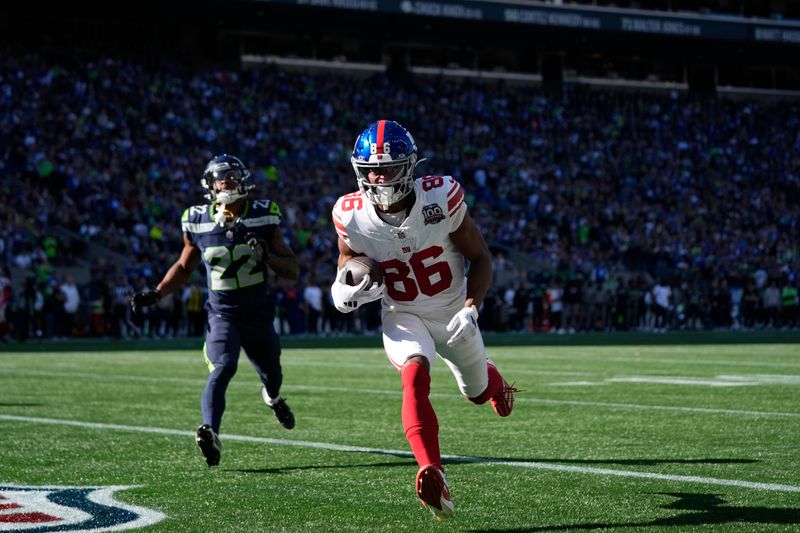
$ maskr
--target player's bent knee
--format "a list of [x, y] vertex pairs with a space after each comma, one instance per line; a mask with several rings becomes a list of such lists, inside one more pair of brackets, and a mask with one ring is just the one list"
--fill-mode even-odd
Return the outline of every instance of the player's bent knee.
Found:
[[401, 374], [405, 373], [408, 368], [413, 365], [418, 365], [422, 367], [426, 372], [430, 372], [430, 363], [426, 357], [421, 355], [417, 355], [410, 357], [406, 360], [401, 369]]
[[426, 366], [420, 362], [407, 363], [403, 367], [401, 373], [402, 387], [405, 395], [410, 393], [413, 397], [420, 393], [423, 396], [428, 396], [430, 389], [430, 376]]
[[237, 370], [237, 366], [221, 366], [213, 368], [215, 369], [209, 374], [209, 381], [229, 381], [235, 374]]

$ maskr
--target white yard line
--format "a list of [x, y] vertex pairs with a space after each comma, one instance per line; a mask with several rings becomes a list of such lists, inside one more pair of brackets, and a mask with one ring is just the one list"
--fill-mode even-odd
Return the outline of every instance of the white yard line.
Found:
[[[555, 400], [543, 398], [528, 397], [524, 393], [516, 395], [515, 402], [524, 404], [565, 405], [613, 409], [648, 410], [669, 412], [742, 416], [790, 418], [800, 418], [800, 412], [778, 412], [715, 408], [652, 405], [612, 402], [603, 402], [572, 400]], [[54, 377], [66, 377], [88, 379], [94, 382], [106, 380], [113, 381], [163, 382], [189, 384], [201, 387], [206, 384], [206, 379], [153, 376], [138, 376], [76, 372], [67, 372], [45, 371], [12, 369], [0, 367], [5, 374], [26, 375]], [[286, 391], [339, 392], [349, 394], [362, 394], [401, 397], [401, 390], [396, 390], [284, 384], [282, 390]], [[431, 397], [461, 399], [462, 395], [455, 393], [431, 393]], [[234, 379], [229, 386], [242, 387], [254, 387], [253, 382]]]
[[556, 400], [533, 398], [521, 398], [517, 397], [514, 402], [531, 403], [583, 406], [617, 409], [650, 410], [659, 411], [704, 414], [715, 414], [739, 416], [770, 417], [781, 417], [800, 418], [800, 413], [790, 412], [773, 412], [731, 409], [686, 407], [676, 406], [669, 406], [649, 405], [625, 403], [584, 401], [574, 400]]
[[604, 380], [610, 383], [636, 383], [651, 384], [674, 385], [686, 385], [716, 387], [733, 387], [752, 386], [759, 385], [759, 381], [755, 380], [746, 381], [742, 380], [737, 381], [723, 380], [712, 378], [708, 379], [691, 377], [669, 376], [621, 376]]
[[582, 361], [591, 363], [608, 362], [631, 364], [654, 364], [696, 366], [706, 366], [710, 365], [752, 367], [795, 368], [800, 368], [800, 363], [765, 361], [752, 360], [748, 361], [701, 359], [682, 359], [662, 358], [649, 356], [645, 357], [633, 356], [626, 357], [620, 356], [605, 357], [601, 354], [593, 353], [580, 354], [576, 353], [554, 355], [548, 354], [537, 354], [533, 352], [522, 355], [502, 355], [503, 360], [512, 361], [524, 361], [528, 362], [537, 360], [548, 361]]
[[[443, 459], [456, 462], [490, 464], [511, 467], [605, 476], [614, 476], [675, 482], [738, 487], [775, 492], [800, 492], [800, 486], [774, 483], [755, 482], [742, 480], [713, 478], [698, 476], [689, 476], [577, 466], [537, 462], [517, 462], [478, 457], [447, 455]], [[28, 417], [0, 414], [0, 420], [77, 427], [104, 430], [126, 431], [187, 437], [194, 437], [195, 433], [191, 431], [152, 427], [86, 422], [74, 420]], [[241, 435], [224, 434], [223, 440], [320, 449], [332, 451], [370, 453], [407, 457], [414, 457], [409, 451], [356, 446], [319, 442], [278, 439]]]

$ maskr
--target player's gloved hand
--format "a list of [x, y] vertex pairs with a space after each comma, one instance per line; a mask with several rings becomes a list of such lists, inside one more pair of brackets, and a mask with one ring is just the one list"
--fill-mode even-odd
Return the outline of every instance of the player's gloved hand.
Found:
[[461, 341], [470, 339], [478, 333], [478, 323], [477, 325], [478, 313], [477, 308], [474, 306], [463, 308], [454, 315], [447, 327], [447, 332], [454, 332], [448, 340], [447, 345], [451, 348]]
[[270, 256], [270, 251], [268, 242], [263, 236], [253, 232], [251, 232], [245, 235], [245, 240], [257, 262], [262, 263], [266, 262]]
[[370, 275], [366, 274], [359, 285], [351, 286], [345, 283], [346, 270], [337, 270], [337, 276], [335, 281], [331, 287], [331, 293], [334, 305], [339, 312], [348, 313], [354, 310], [359, 306], [382, 298], [385, 291], [385, 284], [371, 283]]
[[145, 290], [134, 294], [131, 299], [131, 306], [134, 313], [138, 313], [141, 308], [156, 304], [161, 298], [161, 292], [157, 290]]

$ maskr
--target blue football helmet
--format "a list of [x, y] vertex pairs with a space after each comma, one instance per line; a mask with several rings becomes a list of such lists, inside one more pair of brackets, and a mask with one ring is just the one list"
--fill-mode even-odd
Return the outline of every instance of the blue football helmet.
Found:
[[[413, 190], [415, 168], [418, 163], [417, 147], [411, 134], [397, 122], [389, 120], [380, 120], [371, 124], [358, 136], [352, 153], [351, 162], [355, 171], [359, 187], [370, 202], [385, 209], [409, 195]], [[383, 176], [385, 180], [382, 184], [370, 183], [369, 176], [372, 171]]]
[[[230, 204], [247, 196], [250, 191], [255, 188], [255, 184], [249, 184], [250, 172], [239, 158], [227, 154], [223, 154], [215, 157], [208, 162], [204, 171], [201, 184], [207, 191], [206, 198], [216, 204]], [[216, 182], [235, 180], [237, 185], [235, 189], [221, 190], [217, 188]]]

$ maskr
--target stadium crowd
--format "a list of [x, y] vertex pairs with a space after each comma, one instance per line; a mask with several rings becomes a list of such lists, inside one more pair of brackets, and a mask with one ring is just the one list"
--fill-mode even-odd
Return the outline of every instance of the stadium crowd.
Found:
[[[327, 289], [335, 274], [336, 241], [329, 213], [337, 197], [356, 188], [349, 157], [359, 127], [377, 118], [394, 118], [413, 132], [425, 158], [417, 173], [454, 175], [466, 187], [470, 211], [494, 250], [494, 285], [480, 318], [486, 330], [509, 331], [663, 330], [673, 328], [797, 328], [800, 278], [800, 107], [799, 103], [705, 98], [679, 93], [650, 93], [570, 87], [557, 91], [500, 82], [436, 77], [395, 78], [338, 73], [315, 73], [269, 68], [242, 71], [192, 70], [177, 64], [149, 66], [113, 58], [55, 60], [16, 51], [0, 57], [0, 192], [4, 200], [0, 216], [0, 337], [135, 336], [196, 335], [202, 333], [205, 280], [201, 272], [181, 295], [165, 298], [149, 315], [131, 316], [127, 302], [131, 292], [152, 285], [182, 246], [179, 218], [185, 207], [205, 202], [198, 180], [206, 162], [218, 152], [236, 153], [251, 169], [260, 187], [255, 194], [276, 200], [284, 213], [284, 237], [298, 254], [303, 270], [298, 284], [275, 280], [279, 327], [282, 334], [376, 332], [380, 321], [374, 306], [344, 317], [332, 308]], [[76, 265], [91, 272], [89, 282], [76, 286], [69, 273]], [[12, 284], [12, 269], [24, 273], [23, 282]]]

